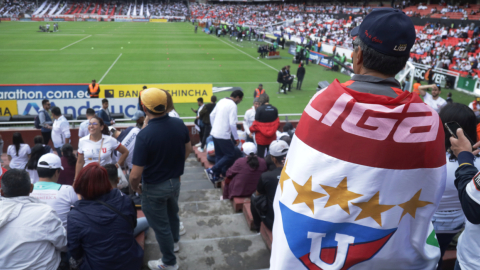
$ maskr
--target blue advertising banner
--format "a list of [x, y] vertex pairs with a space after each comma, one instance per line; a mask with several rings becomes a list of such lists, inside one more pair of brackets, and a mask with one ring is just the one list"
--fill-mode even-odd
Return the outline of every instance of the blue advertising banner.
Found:
[[136, 22], [148, 22], [151, 20], [147, 19], [134, 19], [131, 21]]
[[87, 92], [88, 84], [77, 84], [73, 85], [0, 85], [0, 100], [21, 100], [44, 99], [67, 99], [84, 98], [88, 98]]
[[313, 63], [326, 67], [331, 69], [332, 67], [332, 61], [329, 59], [326, 58], [330, 56], [328, 56], [314, 51], [310, 51], [310, 56], [309, 58], [312, 62]]

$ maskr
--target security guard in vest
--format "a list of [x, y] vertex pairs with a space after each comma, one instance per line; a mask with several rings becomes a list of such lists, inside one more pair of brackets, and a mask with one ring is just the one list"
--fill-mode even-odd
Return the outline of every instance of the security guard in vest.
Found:
[[256, 88], [254, 94], [254, 98], [258, 98], [262, 95], [265, 94], [265, 90], [263, 89], [263, 85], [261, 84], [260, 83], [257, 89]]
[[92, 82], [88, 87], [88, 92], [90, 96], [90, 98], [99, 98], [100, 89], [98, 83], [97, 85], [96, 80], [92, 80]]

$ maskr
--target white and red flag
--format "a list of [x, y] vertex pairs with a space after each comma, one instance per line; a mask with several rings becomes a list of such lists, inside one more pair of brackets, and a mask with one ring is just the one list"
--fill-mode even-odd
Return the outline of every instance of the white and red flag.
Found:
[[336, 270], [345, 269], [435, 269], [440, 256], [440, 251], [431, 220], [445, 189], [445, 160], [444, 133], [439, 115], [417, 96], [405, 91], [396, 98], [358, 92], [345, 87], [335, 80], [330, 86], [315, 95], [307, 106], [298, 125], [281, 175], [274, 202], [275, 215], [271, 261], [271, 270], [292, 269]]

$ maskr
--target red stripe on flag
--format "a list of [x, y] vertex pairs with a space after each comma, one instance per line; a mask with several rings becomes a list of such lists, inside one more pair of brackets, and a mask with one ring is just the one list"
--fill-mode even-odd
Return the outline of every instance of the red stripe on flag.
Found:
[[295, 133], [298, 138], [311, 147], [321, 152], [344, 161], [367, 166], [390, 169], [402, 169], [435, 168], [445, 165], [444, 131], [437, 113], [430, 108], [416, 95], [405, 92], [396, 98], [357, 92], [342, 86], [336, 79], [331, 85], [311, 101], [304, 112], [298, 125]]

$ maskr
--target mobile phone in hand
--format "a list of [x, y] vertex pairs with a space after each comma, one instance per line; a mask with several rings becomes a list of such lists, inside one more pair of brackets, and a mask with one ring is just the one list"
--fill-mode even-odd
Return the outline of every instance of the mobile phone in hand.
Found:
[[[452, 121], [453, 122], [448, 122], [444, 124], [445, 127], [451, 135], [452, 136], [457, 139], [458, 139], [456, 132], [458, 131], [456, 130], [462, 127], [456, 122]], [[476, 143], [464, 132], [465, 137], [469, 140], [472, 146]]]

